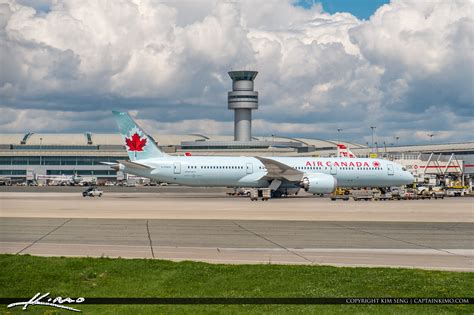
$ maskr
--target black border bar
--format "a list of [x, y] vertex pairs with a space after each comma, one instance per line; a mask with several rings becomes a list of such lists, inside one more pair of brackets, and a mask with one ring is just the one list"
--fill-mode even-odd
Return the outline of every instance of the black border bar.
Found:
[[[272, 298], [266, 297], [159, 297], [161, 298], [154, 297], [128, 298], [122, 297], [110, 298], [101, 298], [97, 297], [93, 298], [85, 298], [84, 302], [80, 303], [64, 303], [63, 305], [69, 306], [90, 305], [145, 305], [149, 304], [160, 305], [253, 305], [270, 305], [274, 304], [289, 305], [343, 304], [348, 305], [374, 304], [387, 305], [402, 305], [433, 304], [437, 305], [448, 304], [474, 304], [474, 298], [464, 298], [460, 297], [452, 298], [426, 298], [422, 297], [416, 298], [395, 298], [391, 297], [383, 298], [362, 298], [358, 297], [336, 298], [295, 297], [276, 297]], [[26, 298], [0, 298], [0, 304], [8, 305], [12, 303], [29, 301], [31, 297]]]

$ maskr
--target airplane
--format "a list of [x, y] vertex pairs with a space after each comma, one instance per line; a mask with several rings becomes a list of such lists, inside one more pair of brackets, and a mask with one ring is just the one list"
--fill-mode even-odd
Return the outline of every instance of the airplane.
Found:
[[78, 176], [75, 174], [73, 175], [38, 175], [36, 176], [36, 180], [45, 180], [49, 182], [50, 184], [58, 186], [72, 186], [77, 185], [82, 181], [82, 177]]
[[337, 157], [344, 157], [353, 158], [357, 158], [357, 157], [348, 147], [343, 144], [337, 144]]
[[120, 160], [115, 163], [103, 162], [117, 170], [158, 181], [188, 186], [219, 187], [271, 188], [273, 198], [284, 195], [297, 194], [301, 188], [310, 193], [317, 194], [331, 193], [338, 187], [381, 187], [398, 186], [413, 183], [414, 179], [413, 175], [400, 165], [391, 161], [378, 159], [334, 157], [330, 158], [298, 157], [275, 157], [243, 156], [237, 157], [227, 156], [170, 156], [160, 150], [150, 136], [145, 133], [126, 112], [113, 111], [121, 135], [130, 160]]
[[36, 175], [36, 180], [43, 180], [48, 181], [49, 185], [58, 186], [63, 186], [90, 185], [96, 182], [95, 178], [90, 176], [86, 177], [80, 176], [76, 174], [72, 175]]

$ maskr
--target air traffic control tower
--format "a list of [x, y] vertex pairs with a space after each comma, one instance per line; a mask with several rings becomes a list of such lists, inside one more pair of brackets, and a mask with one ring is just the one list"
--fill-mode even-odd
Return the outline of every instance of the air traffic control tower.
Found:
[[235, 113], [234, 120], [234, 141], [251, 141], [251, 130], [252, 110], [258, 109], [258, 92], [254, 91], [254, 80], [258, 73], [257, 71], [249, 71], [245, 70], [243, 71], [230, 71], [228, 73], [233, 82], [232, 85], [232, 91], [228, 92], [228, 109], [232, 109]]

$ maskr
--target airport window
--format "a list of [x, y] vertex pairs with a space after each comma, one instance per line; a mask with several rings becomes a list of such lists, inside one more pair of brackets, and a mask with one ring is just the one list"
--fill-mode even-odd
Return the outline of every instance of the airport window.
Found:
[[28, 160], [26, 159], [14, 159], [12, 162], [13, 165], [26, 165], [28, 164]]
[[257, 99], [258, 97], [259, 96], [247, 95], [234, 95], [227, 97], [230, 99], [242, 98]]
[[79, 175], [93, 175], [93, 171], [91, 170], [79, 170], [75, 172]]
[[10, 165], [12, 164], [12, 160], [11, 157], [0, 157], [0, 165]]
[[73, 170], [47, 170], [46, 173], [48, 175], [73, 175], [75, 174]]
[[60, 165], [60, 160], [59, 158], [45, 157], [44, 156], [42, 164], [43, 163], [45, 165]]
[[28, 157], [28, 165], [39, 165], [40, 163], [40, 157]]
[[26, 170], [0, 170], [0, 175], [26, 175]]

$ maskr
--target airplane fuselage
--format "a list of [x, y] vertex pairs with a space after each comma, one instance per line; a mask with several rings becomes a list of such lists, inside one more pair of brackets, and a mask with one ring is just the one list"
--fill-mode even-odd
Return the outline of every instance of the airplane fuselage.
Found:
[[[250, 157], [175, 156], [174, 156], [168, 156], [134, 161], [148, 168], [121, 167], [124, 172], [153, 179], [162, 182], [172, 183], [189, 186], [226, 187], [248, 187], [261, 188], [269, 186], [269, 182], [265, 177], [268, 171], [265, 166], [258, 158]], [[315, 174], [325, 174], [333, 176], [337, 181], [337, 187], [383, 187], [403, 185], [413, 181], [413, 176], [400, 165], [391, 161], [380, 159], [350, 158], [273, 157], [266, 158], [282, 163], [307, 175]], [[296, 184], [284, 183], [280, 187], [294, 187]]]

